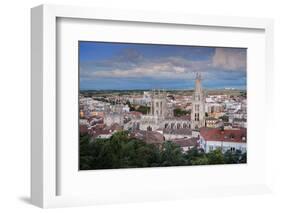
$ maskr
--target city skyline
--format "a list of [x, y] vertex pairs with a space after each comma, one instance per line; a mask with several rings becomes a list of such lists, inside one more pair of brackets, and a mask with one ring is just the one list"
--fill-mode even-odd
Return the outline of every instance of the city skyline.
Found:
[[204, 80], [203, 87], [207, 89], [221, 89], [225, 88], [246, 89], [246, 68], [247, 50], [243, 48], [202, 47], [194, 46], [165, 45], [153, 44], [134, 44], [122, 43], [100, 42], [93, 42], [79, 41], [79, 60], [80, 82], [80, 90], [140, 90], [163, 89], [172, 89], [176, 90], [185, 89], [192, 89], [194, 86], [195, 73], [200, 72]]
[[240, 91], [224, 91], [220, 93], [204, 93], [201, 76], [198, 72], [194, 81], [194, 90], [189, 92], [182, 91], [161, 92], [145, 91], [138, 93], [131, 91], [125, 92], [107, 91], [80, 93], [79, 98], [79, 148], [79, 170], [108, 169], [137, 168], [150, 167], [184, 166], [225, 164], [242, 164], [247, 163], [247, 95]]

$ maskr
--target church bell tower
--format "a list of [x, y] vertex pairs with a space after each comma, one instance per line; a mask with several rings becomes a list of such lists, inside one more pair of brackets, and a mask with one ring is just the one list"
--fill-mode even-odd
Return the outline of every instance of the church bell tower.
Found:
[[197, 73], [196, 75], [195, 84], [195, 89], [192, 98], [192, 102], [191, 121], [191, 128], [194, 129], [198, 129], [205, 126], [205, 97], [203, 89], [201, 84], [202, 78], [201, 79], [201, 74]]

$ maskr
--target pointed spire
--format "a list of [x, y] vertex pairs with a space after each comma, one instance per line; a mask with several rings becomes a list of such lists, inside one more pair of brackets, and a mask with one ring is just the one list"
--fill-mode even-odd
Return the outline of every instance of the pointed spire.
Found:
[[202, 90], [201, 82], [202, 78], [201, 80], [201, 75], [198, 71], [196, 74], [195, 87], [195, 92], [201, 92]]
[[196, 75], [196, 80], [202, 80], [201, 75], [201, 73], [197, 72]]

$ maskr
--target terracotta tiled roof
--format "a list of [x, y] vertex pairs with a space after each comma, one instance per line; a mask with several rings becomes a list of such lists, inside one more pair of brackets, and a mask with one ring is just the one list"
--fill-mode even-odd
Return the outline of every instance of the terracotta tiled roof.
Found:
[[206, 141], [220, 141], [229, 142], [246, 143], [247, 134], [247, 130], [245, 128], [235, 129], [231, 129], [223, 130], [216, 128], [201, 128], [200, 130], [200, 134], [204, 139]]
[[96, 129], [98, 130], [91, 130], [90, 132], [91, 136], [93, 136], [95, 138], [100, 135], [105, 135], [112, 134], [112, 131], [108, 130], [100, 129]]
[[90, 127], [91, 130], [101, 129], [105, 128], [105, 124], [95, 124], [95, 125]]

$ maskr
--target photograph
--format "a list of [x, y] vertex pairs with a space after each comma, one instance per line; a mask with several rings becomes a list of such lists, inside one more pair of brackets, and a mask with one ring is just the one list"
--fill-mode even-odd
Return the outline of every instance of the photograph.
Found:
[[162, 44], [109, 42], [93, 41], [78, 41], [78, 62], [79, 84], [78, 99], [79, 107], [77, 114], [79, 125], [79, 151], [79, 170], [121, 169], [157, 167], [243, 164], [247, 164], [247, 48]]

